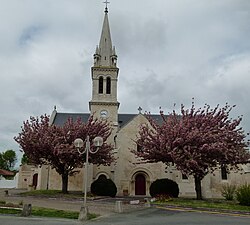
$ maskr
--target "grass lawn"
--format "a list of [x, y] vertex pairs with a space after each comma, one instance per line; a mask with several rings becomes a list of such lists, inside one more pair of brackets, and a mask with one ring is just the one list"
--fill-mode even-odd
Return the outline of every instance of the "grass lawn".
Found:
[[71, 219], [77, 219], [79, 214], [79, 212], [75, 212], [69, 211], [59, 210], [46, 208], [36, 207], [32, 207], [32, 214], [33, 216], [50, 217], [66, 218]]
[[[61, 210], [47, 208], [37, 207], [32, 207], [32, 216], [49, 217], [61, 218], [74, 219], [78, 219], [79, 213], [80, 212], [76, 212]], [[1, 205], [0, 203], [0, 214], [8, 214], [21, 215], [22, 209], [20, 206], [10, 206], [10, 204], [3, 204], [3, 201]], [[88, 220], [93, 219], [97, 217], [98, 216], [97, 214], [89, 213], [88, 216]], [[8, 207], [9, 208], [4, 208], [4, 207]], [[15, 209], [18, 208], [20, 209]]]
[[[45, 208], [36, 207], [32, 208], [32, 214], [33, 216], [50, 217], [64, 218], [73, 219], [78, 219], [79, 213], [79, 212], [66, 211], [62, 210], [51, 209]], [[88, 220], [96, 218], [98, 216], [97, 214], [89, 213], [88, 214]]]
[[16, 214], [14, 215], [20, 214], [21, 211], [19, 210], [8, 208], [9, 209], [5, 208], [0, 208], [0, 214]]

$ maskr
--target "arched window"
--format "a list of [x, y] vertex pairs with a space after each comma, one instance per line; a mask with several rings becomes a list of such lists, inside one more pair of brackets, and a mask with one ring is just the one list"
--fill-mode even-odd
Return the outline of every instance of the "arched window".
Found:
[[106, 83], [106, 94], [111, 94], [111, 79], [112, 78], [108, 77]]
[[228, 169], [224, 166], [222, 166], [221, 169], [221, 176], [222, 180], [227, 180], [228, 178], [227, 173], [228, 175], [227, 170]]
[[37, 173], [33, 175], [32, 185], [34, 188], [35, 189], [36, 189], [38, 182], [38, 174]]
[[114, 138], [114, 147], [117, 148], [117, 135], [115, 135]]
[[188, 176], [187, 175], [182, 173], [182, 180], [188, 180]]
[[99, 87], [98, 92], [99, 94], [103, 94], [103, 77], [100, 77], [99, 80]]

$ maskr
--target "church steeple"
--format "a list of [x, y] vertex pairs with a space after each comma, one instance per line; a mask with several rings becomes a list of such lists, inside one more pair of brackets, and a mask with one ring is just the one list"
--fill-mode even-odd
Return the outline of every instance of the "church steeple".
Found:
[[94, 66], [115, 67], [116, 67], [117, 57], [116, 53], [115, 52], [115, 47], [113, 46], [112, 45], [111, 35], [110, 30], [108, 16], [108, 12], [107, 3], [110, 3], [108, 2], [107, 1], [103, 3], [106, 3], [104, 19], [103, 24], [99, 46], [97, 46], [96, 51], [94, 55]]
[[92, 77], [92, 98], [89, 103], [91, 114], [95, 113], [95, 116], [104, 119], [106, 119], [112, 123], [117, 127], [118, 121], [118, 113], [119, 103], [117, 100], [117, 86], [119, 69], [117, 66], [117, 57], [116, 53], [115, 48], [112, 44], [108, 16], [108, 11], [107, 4], [110, 3], [106, 0], [105, 2], [106, 6], [104, 13], [104, 18], [100, 40], [100, 41], [95, 50], [94, 59], [94, 64], [91, 69]]

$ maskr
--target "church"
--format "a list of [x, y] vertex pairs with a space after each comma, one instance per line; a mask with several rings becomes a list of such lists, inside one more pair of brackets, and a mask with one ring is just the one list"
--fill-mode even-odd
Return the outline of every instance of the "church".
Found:
[[[156, 179], [167, 178], [175, 181], [179, 186], [180, 196], [191, 197], [196, 197], [195, 188], [193, 177], [186, 177], [173, 166], [169, 167], [162, 163], [143, 163], [130, 151], [137, 148], [135, 141], [141, 124], [149, 123], [147, 119], [141, 112], [141, 107], [138, 108], [138, 113], [132, 114], [124, 114], [119, 112], [119, 102], [117, 98], [119, 69], [117, 65], [117, 58], [115, 47], [112, 43], [108, 15], [107, 5], [104, 12], [104, 18], [99, 45], [96, 47], [93, 59], [93, 64], [91, 68], [92, 88], [92, 98], [89, 102], [89, 113], [77, 113], [57, 112], [56, 107], [50, 116], [50, 123], [60, 126], [66, 122], [69, 117], [75, 119], [80, 117], [85, 123], [88, 120], [89, 116], [93, 114], [100, 119], [109, 121], [112, 126], [113, 131], [108, 141], [115, 147], [114, 151], [114, 155], [116, 159], [110, 166], [99, 166], [90, 164], [88, 174], [88, 190], [90, 190], [91, 183], [103, 175], [114, 182], [117, 188], [117, 196], [149, 196], [149, 190], [150, 186]], [[49, 166], [45, 165], [38, 167], [27, 165], [21, 165], [19, 174], [18, 188], [25, 188], [34, 187], [41, 190], [52, 189], [61, 190], [61, 176]], [[220, 191], [223, 184], [240, 184], [250, 180], [250, 166], [243, 164], [241, 172], [228, 174], [218, 169], [213, 174], [209, 174], [202, 180], [202, 191], [203, 197], [208, 198], [221, 197]], [[84, 186], [84, 168], [80, 168], [80, 172], [69, 178], [68, 191], [82, 191]], [[161, 119], [160, 115], [151, 115], [159, 123]]]

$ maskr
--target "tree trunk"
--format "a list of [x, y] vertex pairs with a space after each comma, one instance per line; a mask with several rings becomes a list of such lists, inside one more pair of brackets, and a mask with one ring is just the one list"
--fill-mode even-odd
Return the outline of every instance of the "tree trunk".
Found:
[[65, 173], [61, 175], [62, 179], [62, 193], [66, 194], [67, 192], [68, 194], [68, 173]]
[[195, 184], [196, 198], [198, 200], [202, 200], [202, 195], [201, 184], [201, 180], [198, 176], [194, 176], [195, 180]]

